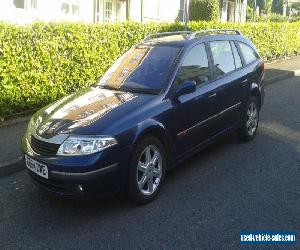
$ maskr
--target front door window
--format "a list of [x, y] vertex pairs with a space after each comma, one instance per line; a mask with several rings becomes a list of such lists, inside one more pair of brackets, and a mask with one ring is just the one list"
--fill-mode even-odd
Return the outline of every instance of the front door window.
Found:
[[176, 80], [177, 80], [179, 84], [187, 80], [194, 81], [196, 82], [197, 86], [200, 86], [206, 83], [210, 80], [210, 73], [205, 45], [202, 43], [192, 48], [185, 58], [178, 72]]

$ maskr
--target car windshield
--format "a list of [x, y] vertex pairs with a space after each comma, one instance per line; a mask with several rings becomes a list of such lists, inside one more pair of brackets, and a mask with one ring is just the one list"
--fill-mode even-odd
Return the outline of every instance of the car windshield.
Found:
[[141, 46], [133, 48], [120, 57], [103, 76], [98, 84], [104, 88], [114, 89], [118, 89], [126, 91], [153, 93], [158, 93], [162, 88], [166, 80], [180, 50], [180, 48], [171, 46], [162, 46], [159, 45], [155, 46]]

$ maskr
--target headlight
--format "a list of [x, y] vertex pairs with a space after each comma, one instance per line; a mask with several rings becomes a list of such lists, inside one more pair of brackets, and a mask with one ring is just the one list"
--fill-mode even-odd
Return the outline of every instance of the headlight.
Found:
[[103, 137], [75, 136], [71, 136], [63, 142], [63, 143], [60, 147], [57, 153], [57, 155], [65, 156], [68, 155], [86, 155], [91, 154], [102, 151], [103, 150], [116, 144], [117, 144], [117, 140], [112, 137], [108, 137], [104, 136]]

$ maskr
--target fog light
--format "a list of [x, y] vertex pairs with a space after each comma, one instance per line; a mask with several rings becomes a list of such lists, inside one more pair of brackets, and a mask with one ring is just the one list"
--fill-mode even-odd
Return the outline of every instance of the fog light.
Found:
[[84, 192], [84, 189], [82, 185], [77, 185], [77, 191], [81, 194], [85, 193]]

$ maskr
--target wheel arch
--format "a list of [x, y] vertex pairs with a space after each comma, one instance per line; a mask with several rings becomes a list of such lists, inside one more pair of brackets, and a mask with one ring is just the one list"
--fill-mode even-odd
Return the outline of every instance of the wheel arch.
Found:
[[250, 93], [249, 97], [254, 95], [255, 99], [256, 97], [259, 103], [259, 109], [261, 108], [262, 102], [262, 98], [260, 89], [258, 84], [256, 83], [252, 83], [250, 91]]
[[157, 138], [161, 141], [165, 148], [167, 155], [168, 160], [169, 160], [172, 154], [172, 143], [171, 138], [168, 134], [166, 128], [161, 123], [151, 120], [153, 121], [148, 121], [143, 124], [139, 124], [135, 137], [133, 141], [133, 146], [137, 145], [142, 139], [148, 136], [153, 136]]

